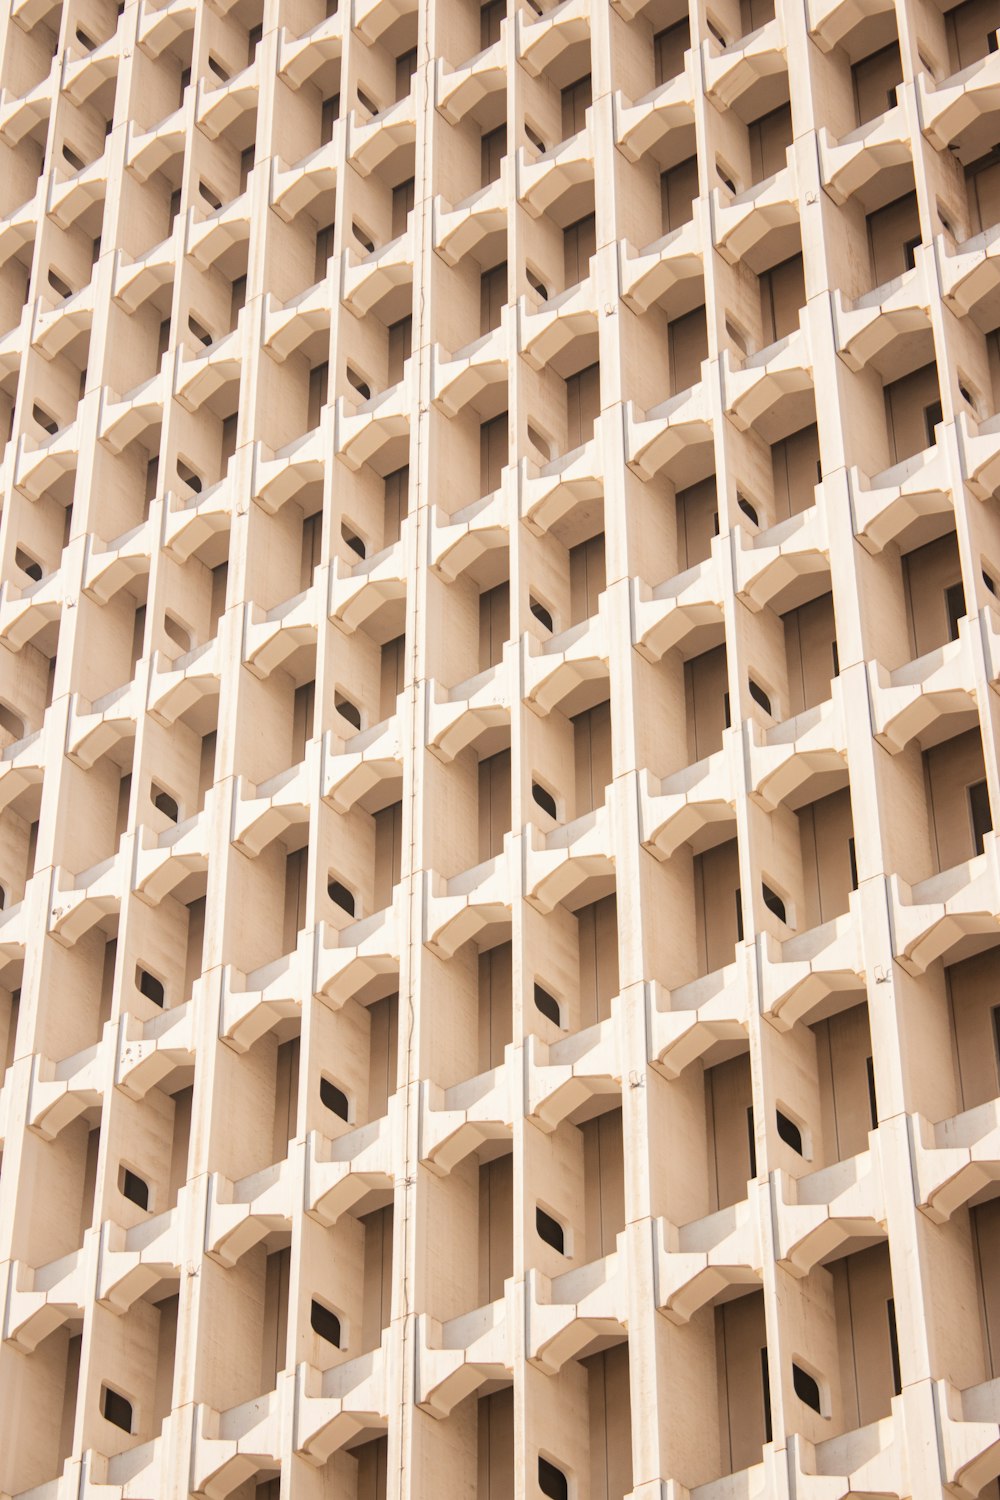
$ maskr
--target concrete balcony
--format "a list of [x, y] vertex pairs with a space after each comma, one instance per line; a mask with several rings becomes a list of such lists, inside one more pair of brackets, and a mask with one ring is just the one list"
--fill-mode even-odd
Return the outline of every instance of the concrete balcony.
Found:
[[66, 755], [84, 770], [92, 768], [98, 759], [123, 741], [134, 738], [144, 708], [145, 686], [144, 675], [138, 677], [89, 704], [77, 694], [72, 695], [67, 732]]
[[798, 1434], [790, 1433], [788, 1439], [792, 1493], [798, 1496], [822, 1496], [899, 1495], [908, 1485], [912, 1435], [907, 1435], [902, 1398], [892, 1399], [892, 1415], [839, 1436], [811, 1443]]
[[416, 138], [416, 89], [411, 87], [410, 92], [402, 99], [386, 108], [379, 114], [365, 120], [354, 110], [349, 117], [346, 154], [348, 162], [363, 177], [367, 177], [401, 147], [415, 144]]
[[[335, 454], [355, 472], [365, 463], [371, 463], [381, 472], [388, 472], [405, 462], [408, 451], [410, 414], [415, 408], [416, 362], [407, 359], [402, 379], [398, 384], [359, 403], [342, 396], [337, 397], [335, 412]], [[394, 457], [399, 457], [399, 464], [394, 463]]]
[[11, 147], [17, 147], [23, 139], [48, 121], [51, 115], [53, 99], [58, 92], [59, 58], [55, 57], [47, 74], [23, 95], [16, 95], [8, 88], [0, 89], [0, 138]]
[[856, 468], [851, 468], [848, 473], [855, 532], [860, 543], [872, 554], [877, 554], [892, 542], [898, 540], [914, 524], [953, 512], [949, 460], [945, 450], [936, 445], [877, 475], [869, 476]]
[[735, 835], [735, 744], [730, 736], [720, 751], [662, 779], [640, 771], [638, 779], [640, 836], [644, 848], [658, 860], [670, 858], [681, 846], [688, 844], [694, 853], [700, 853]]
[[789, 68], [781, 17], [776, 17], [723, 50], [710, 38], [703, 43], [704, 72], [707, 96], [719, 110], [732, 109], [742, 118], [741, 108], [751, 90], [756, 90], [769, 79], [781, 79]]
[[549, 210], [570, 190], [594, 179], [594, 162], [588, 112], [587, 124], [583, 130], [542, 154], [532, 153], [530, 157], [524, 146], [519, 148], [514, 159], [516, 164], [517, 201], [533, 219]]
[[273, 159], [270, 200], [272, 209], [286, 222], [290, 223], [300, 214], [309, 210], [311, 206], [321, 195], [335, 193], [339, 169], [342, 162], [346, 124], [342, 119], [334, 122], [332, 138], [295, 164], [287, 164], [277, 157]]
[[724, 607], [723, 548], [721, 542], [713, 540], [711, 556], [652, 589], [638, 576], [631, 582], [634, 644], [637, 651], [649, 662], [660, 661], [669, 651], [677, 649], [685, 659], [702, 653], [724, 640]]
[[238, 197], [215, 212], [196, 219], [189, 211], [186, 252], [202, 270], [207, 271], [228, 251], [242, 242], [249, 242], [251, 227], [251, 195], [249, 188]]
[[267, 611], [249, 601], [247, 607], [243, 659], [246, 666], [253, 674], [263, 680], [280, 667], [302, 646], [315, 646], [318, 636], [322, 598], [325, 593], [325, 570], [318, 569], [315, 581], [309, 588], [293, 598]]
[[270, 515], [276, 515], [287, 501], [294, 499], [307, 485], [323, 481], [330, 437], [321, 421], [320, 425], [275, 452], [259, 441], [255, 443], [251, 491], [254, 501]]
[[596, 283], [592, 274], [579, 284], [535, 307], [523, 296], [518, 303], [518, 349], [532, 368], [539, 370], [555, 362], [577, 338], [588, 337], [597, 338], [598, 318]]
[[129, 444], [162, 424], [165, 406], [170, 397], [174, 374], [169, 362], [169, 356], [165, 356], [161, 368], [147, 380], [122, 396], [106, 387], [102, 387], [98, 417], [98, 437], [113, 454], [120, 455]]
[[370, 47], [385, 33], [388, 28], [408, 15], [415, 18], [416, 6], [413, 0], [357, 0], [354, 10], [353, 25]]
[[369, 1211], [373, 1202], [381, 1206], [392, 1201], [394, 1184], [403, 1174], [399, 1143], [392, 1126], [401, 1122], [403, 1099], [399, 1093], [389, 1096], [387, 1114], [375, 1121], [347, 1131], [332, 1140], [314, 1131], [307, 1137], [305, 1156], [305, 1200], [307, 1212], [325, 1227], [331, 1226], [346, 1212], [358, 1217]]
[[820, 1005], [826, 1015], [853, 1003], [865, 989], [865, 963], [862, 948], [858, 893], [850, 892], [848, 911], [826, 923], [780, 941], [765, 931], [760, 938], [760, 979], [762, 1012], [779, 1031], [788, 1030], [798, 1022], [812, 1017]]
[[4, 334], [0, 337], [0, 379], [16, 378], [24, 355], [24, 350], [30, 341], [32, 328], [35, 317], [35, 304], [26, 303], [17, 322]]
[[42, 176], [32, 197], [0, 219], [0, 262], [5, 262], [27, 245], [33, 245], [39, 224], [44, 214], [47, 191], [47, 179]]
[[[24, 899], [0, 913], [0, 958], [5, 962], [23, 962], [26, 952], [29, 923], [28, 893], [33, 888], [29, 880]], [[43, 875], [43, 882], [47, 885], [47, 879]]]
[[526, 1354], [530, 1362], [548, 1374], [557, 1374], [567, 1362], [574, 1359], [597, 1339], [611, 1340], [624, 1337], [628, 1322], [628, 1284], [624, 1233], [618, 1236], [616, 1251], [603, 1258], [551, 1278], [534, 1269], [528, 1269], [525, 1280]]
[[740, 526], [734, 532], [734, 554], [737, 593], [750, 610], [757, 612], [770, 605], [779, 613], [808, 596], [813, 586], [812, 581], [829, 574], [829, 550], [826, 507], [815, 505], [755, 534]]
[[[958, 136], [975, 130], [980, 124], [989, 127], [988, 117], [1000, 111], [1000, 52], [991, 51], [985, 56], [935, 87], [931, 86], [927, 73], [922, 69], [917, 71], [915, 78], [924, 133], [939, 152], [948, 149]], [[983, 142], [984, 146], [993, 140], [994, 131]]]
[[104, 1307], [120, 1317], [160, 1285], [179, 1283], [184, 1244], [191, 1242], [184, 1235], [192, 1229], [201, 1209], [201, 1192], [181, 1187], [176, 1208], [152, 1216], [144, 1222], [126, 1229], [109, 1220], [101, 1226], [97, 1278], [97, 1298]]
[[224, 1411], [218, 1411], [201, 1404], [195, 1405], [190, 1472], [192, 1490], [208, 1500], [223, 1500], [264, 1468], [279, 1469], [282, 1455], [282, 1405], [278, 1390]]
[[455, 417], [469, 405], [481, 415], [491, 414], [496, 408], [495, 388], [507, 383], [513, 333], [511, 311], [505, 306], [499, 326], [453, 354], [449, 354], [439, 344], [431, 345], [431, 381], [432, 399], [436, 407], [448, 417]]
[[44, 779], [45, 768], [49, 761], [47, 742], [47, 728], [43, 726], [40, 731], [26, 735], [0, 752], [0, 811], [5, 809], [25, 792], [40, 786]]
[[445, 1177], [463, 1160], [489, 1143], [511, 1141], [513, 1132], [514, 1107], [511, 1093], [513, 1048], [509, 1046], [506, 1050], [504, 1063], [487, 1072], [444, 1089], [426, 1079], [420, 1085], [419, 1159], [436, 1176]]
[[909, 372], [914, 337], [931, 331], [929, 280], [933, 268], [930, 257], [918, 251], [916, 266], [900, 277], [852, 302], [846, 302], [838, 288], [832, 294], [838, 353], [850, 369], [857, 371], [871, 365], [887, 383]]
[[211, 401], [226, 386], [240, 381], [244, 345], [239, 327], [202, 350], [194, 351], [178, 345], [172, 395], [186, 410], [193, 413]]
[[545, 535], [579, 505], [601, 500], [604, 492], [604, 466], [602, 426], [596, 422], [593, 435], [587, 443], [539, 467], [526, 458], [518, 461], [520, 519], [535, 536]]
[[184, 504], [170, 492], [164, 497], [162, 549], [181, 564], [213, 538], [230, 530], [236, 514], [240, 513], [236, 501], [236, 488], [231, 470], [227, 476]]
[[312, 740], [307, 744], [304, 758], [301, 762], [255, 786], [243, 777], [237, 775], [231, 825], [231, 841], [250, 858], [255, 858], [274, 841], [302, 824], [308, 825], [314, 785], [319, 768], [320, 741]]
[[846, 718], [839, 678], [831, 681], [831, 698], [787, 720], [765, 729], [752, 722], [748, 746], [751, 794], [757, 803], [771, 813], [783, 804], [794, 809], [838, 789], [848, 781]]
[[891, 672], [875, 660], [867, 664], [876, 740], [891, 754], [899, 753], [915, 738], [923, 750], [972, 724], [976, 714], [974, 653], [973, 648], [974, 621], [959, 621], [959, 638]]
[[171, 286], [178, 269], [183, 237], [184, 221], [179, 218], [175, 223], [174, 230], [166, 239], [135, 260], [129, 262], [120, 248], [114, 251], [113, 297], [118, 304], [130, 312], [135, 312], [153, 295]]
[[217, 635], [213, 640], [170, 661], [158, 652], [154, 654], [149, 686], [148, 712], [165, 727], [171, 725], [202, 700], [216, 696], [220, 691], [222, 653]]
[[988, 297], [995, 300], [1000, 283], [1000, 222], [952, 250], [942, 235], [935, 240], [937, 266], [944, 300], [957, 316], [975, 315], [981, 302]]
[[49, 626], [57, 624], [61, 619], [66, 585], [60, 569], [36, 582], [32, 581], [22, 588], [10, 580], [0, 585], [0, 639], [11, 651], [18, 651], [31, 642]]
[[559, 59], [572, 47], [590, 41], [591, 25], [590, 7], [586, 0], [563, 0], [537, 17], [526, 10], [517, 10], [515, 14], [516, 28], [516, 57], [531, 77], [537, 77]]
[[61, 229], [70, 230], [85, 212], [102, 201], [107, 194], [108, 176], [107, 151], [77, 173], [63, 172], [61, 168], [54, 169], [49, 176], [47, 213]]
[[[116, 854], [77, 874], [57, 865], [53, 872], [53, 883], [48, 925], [49, 935], [66, 947], [73, 946], [79, 939], [105, 918], [118, 916], [120, 910], [122, 893], [129, 886], [133, 858], [132, 839], [125, 835]], [[0, 921], [0, 945], [6, 924]]]
[[435, 58], [435, 107], [451, 125], [457, 125], [491, 95], [506, 91], [506, 17], [501, 22], [501, 33], [497, 42], [474, 57], [464, 65], [449, 69], [444, 58]]
[[439, 506], [431, 507], [430, 567], [449, 584], [467, 572], [474, 578], [492, 573], [493, 565], [504, 561], [502, 555], [509, 546], [509, 526], [510, 498], [504, 487], [450, 514], [443, 512]]
[[697, 215], [686, 224], [669, 233], [642, 250], [633, 252], [625, 239], [619, 242], [620, 280], [623, 300], [635, 313], [643, 314], [656, 303], [671, 317], [676, 317], [698, 305], [702, 295], [704, 271], [703, 249], [700, 224]]
[[344, 741], [328, 730], [323, 748], [322, 797], [338, 812], [345, 814], [358, 804], [371, 813], [398, 800], [402, 790], [403, 772], [403, 751], [398, 713]]
[[906, 167], [912, 162], [912, 147], [907, 116], [901, 104], [836, 141], [824, 126], [818, 132], [822, 183], [836, 204], [843, 204], [855, 195], [866, 211], [884, 202], [884, 194], [877, 191], [877, 180], [882, 173]]
[[949, 1492], [960, 1500], [975, 1500], [1000, 1474], [1000, 1380], [992, 1380], [960, 1391], [947, 1381], [935, 1382], [935, 1410], [942, 1452], [942, 1478]]
[[262, 345], [277, 364], [283, 363], [314, 335], [326, 332], [328, 338], [331, 318], [329, 284], [325, 279], [282, 305], [269, 291], [264, 294], [264, 308]]
[[489, 946], [510, 930], [513, 883], [512, 867], [516, 856], [513, 834], [504, 835], [504, 848], [502, 854], [447, 879], [432, 871], [425, 872], [425, 923], [424, 942], [440, 957], [450, 960], [465, 941], [474, 941], [482, 947]]
[[937, 958], [947, 958], [951, 951], [969, 939], [985, 936], [995, 938], [1000, 922], [1000, 860], [996, 834], [986, 833], [983, 853], [964, 863], [910, 886], [895, 872], [890, 878], [895, 957], [907, 973], [922, 975]]
[[748, 961], [747, 950], [738, 950], [736, 962], [668, 992], [655, 981], [646, 985], [647, 1030], [651, 1063], [670, 1080], [678, 1078], [691, 1063], [707, 1058], [718, 1047], [745, 1043], [748, 1032], [749, 975], [745, 972]]
[[[353, 566], [344, 563], [339, 556], [334, 556], [330, 576], [329, 617], [347, 636], [369, 626], [377, 614], [386, 631], [385, 640], [402, 633], [404, 625], [407, 574], [405, 537], [409, 528], [404, 520], [404, 535], [399, 541]], [[389, 629], [389, 616], [398, 629]]]
[[345, 249], [341, 264], [341, 301], [355, 317], [363, 318], [384, 299], [400, 288], [412, 286], [414, 257], [414, 239], [412, 220], [408, 219], [406, 233], [360, 258], [351, 246]]
[[796, 1178], [779, 1169], [773, 1173], [773, 1210], [778, 1262], [794, 1276], [802, 1279], [818, 1265], [886, 1239], [885, 1198], [878, 1132], [872, 1132], [868, 1151]]
[[808, 22], [811, 35], [822, 51], [829, 52], [841, 42], [847, 34], [862, 22], [883, 14], [892, 9], [892, 0], [808, 0]]
[[150, 0], [139, 0], [139, 20], [137, 34], [138, 43], [148, 55], [154, 60], [186, 31], [193, 30], [197, 8], [196, 0], [166, 0], [165, 4], [157, 6]]
[[115, 1084], [132, 1099], [140, 1100], [165, 1080], [178, 1068], [194, 1066], [196, 1059], [196, 1011], [199, 1004], [209, 1002], [210, 982], [200, 979], [195, 981], [192, 999], [143, 1021], [131, 1013], [123, 1012], [119, 1024]]
[[137, 839], [133, 890], [138, 897], [151, 906], [156, 906], [190, 875], [207, 873], [208, 868], [213, 808], [219, 793], [214, 789], [206, 793], [204, 810], [157, 834], [144, 827], [140, 828]]
[[807, 424], [816, 409], [811, 355], [805, 330], [801, 327], [795, 332], [736, 365], [728, 349], [722, 355], [724, 400], [727, 414], [741, 432], [752, 428], [770, 445]]
[[775, 175], [736, 195], [714, 188], [711, 195], [713, 234], [716, 247], [727, 262], [734, 265], [744, 260], [753, 269], [764, 262], [782, 258], [782, 251], [790, 255], [799, 244], [799, 197], [793, 158]]
[[605, 593], [599, 597], [597, 614], [541, 643], [532, 634], [523, 638], [523, 694], [526, 704], [543, 718], [560, 704], [570, 693], [590, 685], [599, 688], [608, 675], [609, 634]]
[[18, 439], [14, 467], [14, 484], [32, 499], [37, 500], [60, 479], [76, 470], [79, 456], [79, 436], [78, 421], [74, 420], [51, 436], [39, 441], [22, 434]]
[[434, 249], [448, 265], [455, 266], [466, 255], [474, 252], [488, 236], [506, 230], [509, 200], [508, 183], [511, 173], [509, 154], [501, 163], [501, 175], [493, 182], [453, 206], [440, 196], [433, 198], [432, 227]]
[[511, 1380], [515, 1361], [513, 1332], [517, 1319], [514, 1285], [509, 1281], [505, 1298], [442, 1323], [426, 1314], [418, 1314], [416, 1337], [416, 1403], [421, 1409], [437, 1419], [447, 1418], [457, 1405], [485, 1385]]
[[25, 1354], [32, 1354], [43, 1340], [65, 1324], [82, 1320], [85, 1310], [91, 1303], [96, 1280], [98, 1235], [95, 1231], [87, 1231], [82, 1248], [34, 1269], [19, 1259], [8, 1261], [3, 1316], [3, 1341]]
[[707, 377], [707, 362], [703, 362], [698, 384], [641, 413], [632, 401], [625, 405], [627, 463], [642, 479], [649, 480], [664, 471], [678, 488], [685, 488], [712, 473], [714, 463], [713, 432], [714, 405], [710, 381]]
[[357, 1358], [345, 1361], [321, 1372], [307, 1365], [299, 1365], [295, 1375], [294, 1426], [292, 1443], [295, 1453], [318, 1469], [335, 1453], [364, 1433], [386, 1431], [390, 1406], [389, 1385], [391, 1332], [383, 1332], [380, 1347]]
[[586, 1108], [589, 1117], [593, 1112], [593, 1101], [607, 1098], [610, 1107], [621, 1091], [621, 1065], [618, 1046], [618, 1027], [620, 1023], [622, 1002], [616, 996], [611, 1003], [611, 1016], [603, 1021], [551, 1043], [545, 1043], [532, 1033], [525, 1035], [526, 1114], [543, 1132], [550, 1133], [578, 1110]]
[[107, 1022], [100, 1042], [57, 1062], [38, 1054], [33, 1056], [27, 1123], [43, 1139], [53, 1142], [68, 1125], [89, 1111], [100, 1109], [107, 1089], [111, 1086], [113, 1062], [117, 1044], [116, 1023]]
[[613, 96], [615, 144], [629, 162], [636, 163], [648, 154], [664, 171], [693, 150], [694, 104], [693, 54], [688, 52], [682, 72], [633, 103], [617, 90]]
[[919, 1115], [912, 1118], [910, 1136], [916, 1179], [917, 1206], [935, 1223], [944, 1224], [958, 1210], [1000, 1181], [1000, 1101], [993, 1100], [934, 1124]]
[[756, 1288], [762, 1281], [762, 1253], [757, 1193], [721, 1211], [681, 1226], [675, 1226], [662, 1218], [654, 1221], [656, 1268], [657, 1304], [672, 1323], [686, 1324], [701, 1308], [735, 1288]]
[[572, 910], [580, 892], [599, 883], [613, 889], [615, 862], [615, 844], [611, 805], [603, 802], [597, 809], [543, 834], [534, 823], [528, 825], [524, 842], [524, 886], [526, 898], [536, 910], [548, 914], [561, 904]]
[[427, 746], [443, 763], [450, 763], [468, 746], [478, 743], [482, 754], [486, 739], [507, 740], [510, 733], [513, 684], [516, 666], [515, 646], [507, 645], [500, 663], [449, 689], [432, 679], [428, 684], [427, 721]]
[[222, 979], [219, 1033], [222, 1040], [237, 1053], [246, 1053], [262, 1037], [286, 1021], [301, 1020], [303, 999], [312, 988], [314, 931], [307, 930], [298, 933], [297, 949], [246, 975], [228, 966], [223, 970]]
[[114, 82], [117, 76], [121, 45], [115, 30], [107, 39], [82, 56], [74, 56], [69, 47], [63, 52], [61, 90], [78, 108], [84, 106], [103, 85]]
[[348, 920], [339, 928], [329, 923], [317, 923], [313, 981], [313, 994], [334, 1009], [338, 1009], [350, 998], [364, 992], [370, 1000], [390, 994], [398, 987], [400, 956], [400, 886], [393, 892], [393, 904], [384, 910], [355, 921]]
[[255, 56], [254, 61], [224, 83], [209, 86], [209, 80], [204, 76], [198, 79], [194, 116], [196, 126], [212, 141], [228, 133], [244, 114], [257, 108], [259, 93], [259, 73]]
[[173, 159], [183, 157], [189, 124], [189, 110], [183, 104], [166, 117], [144, 131], [131, 119], [126, 124], [125, 165], [140, 183], [145, 183]]
[[344, 13], [338, 9], [332, 16], [326, 17], [299, 37], [293, 37], [284, 26], [279, 29], [277, 57], [277, 75], [291, 90], [298, 90], [311, 79], [319, 68], [341, 56], [343, 47]]
[[300, 1143], [289, 1142], [289, 1157], [237, 1181], [233, 1181], [216, 1173], [211, 1173], [206, 1216], [205, 1247], [208, 1254], [222, 1265], [231, 1268], [237, 1265], [242, 1257], [269, 1235], [291, 1230], [293, 1219], [302, 1199], [304, 1153]]
[[988, 501], [1000, 485], [1000, 415], [995, 415], [978, 424], [963, 410], [957, 417], [957, 422], [967, 482], [978, 498]]
[[31, 344], [48, 360], [63, 352], [78, 337], [89, 332], [93, 325], [94, 311], [95, 283], [91, 281], [78, 291], [57, 305], [47, 305], [39, 298], [34, 304], [34, 321], [30, 336]]

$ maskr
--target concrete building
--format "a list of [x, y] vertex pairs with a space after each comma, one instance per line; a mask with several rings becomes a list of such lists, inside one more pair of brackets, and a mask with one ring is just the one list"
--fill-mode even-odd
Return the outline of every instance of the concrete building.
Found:
[[1000, 843], [991, 828], [1000, 787], [1000, 69], [994, 0], [723, 0], [276, 0], [5, 0], [0, 42], [0, 1494], [25, 1500], [842, 1500], [998, 1500], [1000, 1435]]

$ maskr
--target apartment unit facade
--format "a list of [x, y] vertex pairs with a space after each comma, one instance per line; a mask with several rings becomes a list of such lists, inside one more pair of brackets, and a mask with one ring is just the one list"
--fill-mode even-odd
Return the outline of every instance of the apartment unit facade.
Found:
[[625, 1500], [997, 1499], [1000, 1468], [1000, 852], [991, 813], [1000, 793], [1000, 58], [992, 0], [339, 0], [5, 0], [0, 36], [0, 1489], [3, 1500]]

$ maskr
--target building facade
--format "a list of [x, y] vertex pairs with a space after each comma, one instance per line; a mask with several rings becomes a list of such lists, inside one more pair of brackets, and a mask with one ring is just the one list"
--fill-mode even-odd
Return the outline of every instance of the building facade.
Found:
[[1000, 74], [995, 0], [562, 0], [126, 0], [6, 0], [0, 47], [0, 1496], [36, 1500], [723, 1500], [998, 1499], [1000, 1428], [1000, 845], [991, 829], [1000, 786]]

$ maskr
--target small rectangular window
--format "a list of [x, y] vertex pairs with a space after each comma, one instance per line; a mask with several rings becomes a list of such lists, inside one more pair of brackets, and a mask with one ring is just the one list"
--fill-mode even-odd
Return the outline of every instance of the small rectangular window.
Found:
[[873, 1058], [869, 1056], [866, 1060], [866, 1064], [869, 1104], [871, 1129], [876, 1129], [878, 1125], [878, 1119], [873, 1062]]
[[132, 1430], [133, 1410], [132, 1403], [123, 1395], [107, 1386], [102, 1386], [102, 1412], [105, 1419], [131, 1435]]
[[737, 942], [743, 942], [744, 938], [743, 915], [742, 911], [741, 890], [737, 887], [735, 893], [736, 920], [737, 932]]
[[755, 1180], [757, 1176], [757, 1167], [756, 1148], [754, 1115], [752, 1106], [748, 1106], [746, 1111], [749, 1157], [749, 1172], [750, 1180]]
[[565, 1235], [562, 1225], [552, 1216], [536, 1204], [536, 1231], [540, 1239], [554, 1249], [561, 1255], [565, 1255]]
[[769, 1443], [773, 1440], [771, 1403], [769, 1385], [769, 1369], [768, 1352], [766, 1346], [760, 1349], [762, 1394], [764, 1417], [765, 1443]]
[[894, 1298], [888, 1298], [886, 1305], [890, 1356], [894, 1394], [898, 1396], [901, 1392], [901, 1378], [897, 1327], [895, 1317]]
[[148, 1211], [149, 1203], [149, 1191], [148, 1184], [135, 1173], [122, 1166], [119, 1184], [120, 1190], [125, 1198], [134, 1203], [144, 1211]]

